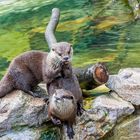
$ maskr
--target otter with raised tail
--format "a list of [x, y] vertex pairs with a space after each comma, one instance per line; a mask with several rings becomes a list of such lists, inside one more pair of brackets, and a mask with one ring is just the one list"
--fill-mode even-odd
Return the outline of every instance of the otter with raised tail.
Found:
[[44, 81], [47, 85], [52, 82], [55, 78], [61, 75], [68, 77], [71, 75], [71, 71], [68, 72], [68, 68], [66, 74], [63, 70], [63, 66], [65, 65], [69, 65], [70, 66], [72, 55], [72, 49], [71, 44], [70, 44], [66, 42], [59, 42], [61, 43], [57, 43], [53, 44], [49, 53], [45, 52], [37, 51], [29, 51], [22, 54], [16, 57], [11, 63], [6, 73], [0, 82], [0, 97], [2, 97], [14, 90], [16, 89], [21, 90], [33, 96], [36, 96], [33, 92], [33, 90], [40, 82]]

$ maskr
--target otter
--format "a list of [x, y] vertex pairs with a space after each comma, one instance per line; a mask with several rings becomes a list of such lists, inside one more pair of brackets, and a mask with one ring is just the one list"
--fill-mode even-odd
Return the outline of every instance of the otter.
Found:
[[[48, 112], [48, 116], [52, 121], [53, 123], [58, 125], [62, 123], [61, 122], [62, 121], [65, 122], [65, 121], [69, 121], [70, 124], [75, 123], [76, 113], [76, 102], [75, 98], [71, 92], [67, 90], [61, 89], [56, 89], [54, 94], [49, 98]], [[61, 118], [61, 121], [59, 120], [59, 118]]]
[[2, 97], [14, 90], [16, 89], [21, 90], [35, 97], [37, 97], [38, 96], [34, 94], [33, 89], [42, 81], [43, 81], [48, 85], [54, 79], [59, 76], [63, 73], [63, 76], [69, 77], [71, 75], [71, 71], [67, 72], [68, 74], [67, 76], [65, 72], [63, 72], [63, 66], [69, 64], [69, 66], [72, 66], [68, 63], [71, 63], [72, 53], [72, 49], [71, 44], [70, 44], [66, 42], [58, 42], [60, 43], [55, 43], [53, 44], [49, 53], [45, 52], [37, 51], [29, 51], [22, 54], [18, 56], [11, 62], [9, 67], [6, 73], [0, 82], [0, 97]]
[[[51, 82], [47, 87], [49, 96], [48, 108], [48, 112], [49, 116], [53, 123], [57, 125], [57, 124], [61, 124], [61, 121], [65, 123], [64, 124], [67, 128], [67, 133], [69, 138], [72, 139], [74, 135], [73, 127], [72, 127], [75, 121], [76, 116], [74, 115], [77, 114], [78, 116], [82, 115], [83, 111], [84, 111], [83, 106], [83, 101], [82, 92], [77, 78], [73, 71], [71, 77], [58, 77]], [[58, 102], [54, 100], [55, 96], [57, 101], [57, 94], [59, 97], [58, 93], [62, 97], [66, 95], [67, 92], [71, 98], [72, 96], [74, 101], [75, 99], [76, 105], [73, 100], [73, 105], [71, 100], [71, 104], [68, 102], [66, 102], [68, 99], [65, 101], [65, 106], [59, 105], [58, 107], [57, 103]], [[66, 64], [63, 68], [65, 72], [69, 71], [70, 68], [73, 69], [67, 65]], [[61, 101], [59, 98], [59, 102], [58, 104], [62, 104], [63, 100], [63, 97]], [[54, 111], [54, 107], [55, 109], [57, 111]], [[72, 114], [71, 112], [74, 110], [74, 111]], [[56, 91], [59, 90], [59, 92]], [[64, 120], [65, 117], [65, 122]], [[76, 106], [76, 110], [75, 108]], [[72, 108], [73, 107], [73, 110]]]

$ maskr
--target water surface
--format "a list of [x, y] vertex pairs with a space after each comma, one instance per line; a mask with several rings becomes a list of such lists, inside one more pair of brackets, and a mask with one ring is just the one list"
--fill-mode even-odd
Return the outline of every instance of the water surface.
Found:
[[73, 44], [74, 50], [73, 66], [77, 67], [84, 66], [95, 63], [100, 61], [106, 63], [109, 69], [110, 73], [116, 73], [120, 68], [131, 67], [140, 67], [140, 51], [139, 47], [140, 43], [140, 21], [134, 21], [132, 10], [128, 4], [126, 0], [104, 0], [100, 1], [94, 0], [49, 0], [43, 1], [45, 0], [0, 0], [0, 79], [5, 72], [11, 60], [16, 56], [26, 51], [31, 50], [39, 50], [48, 51], [48, 47], [46, 42], [44, 38], [44, 34], [46, 26], [49, 20], [52, 8], [56, 7], [60, 8], [61, 12], [61, 17], [59, 25], [57, 29], [56, 35], [58, 41], [67, 41]]

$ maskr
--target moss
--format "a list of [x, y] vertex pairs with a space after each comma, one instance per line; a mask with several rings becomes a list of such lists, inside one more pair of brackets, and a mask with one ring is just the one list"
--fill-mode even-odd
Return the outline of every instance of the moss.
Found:
[[41, 136], [40, 136], [39, 140], [60, 140], [61, 139], [60, 128], [50, 125], [49, 127], [45, 127], [41, 132]]

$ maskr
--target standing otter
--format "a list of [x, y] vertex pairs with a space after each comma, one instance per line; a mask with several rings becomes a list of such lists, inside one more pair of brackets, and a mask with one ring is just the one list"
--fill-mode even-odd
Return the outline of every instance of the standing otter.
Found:
[[[77, 78], [73, 72], [72, 73], [71, 77], [58, 77], [49, 84], [47, 88], [48, 89], [49, 99], [48, 113], [50, 118], [54, 124], [61, 123], [61, 120], [65, 124], [67, 128], [67, 132], [68, 136], [70, 139], [73, 138], [74, 134], [73, 127], [72, 127], [75, 121], [76, 116], [75, 115], [76, 113], [79, 117], [82, 114], [83, 110], [83, 99], [81, 89], [78, 81]], [[69, 94], [69, 99], [66, 100], [65, 101], [65, 105], [63, 102], [63, 98], [61, 98], [68, 94]], [[67, 67], [67, 65], [63, 66], [64, 71], [67, 72], [66, 68], [67, 69], [72, 69], [71, 67]], [[56, 101], [58, 97], [59, 96], [61, 97], [58, 102]], [[71, 103], [70, 101], [70, 97], [74, 96], [73, 97], [75, 98], [71, 99]], [[75, 104], [73, 100], [75, 100], [76, 103]], [[69, 102], [67, 102], [68, 100], [69, 100]], [[58, 91], [59, 89], [59, 93]], [[76, 106], [76, 110], [75, 108]], [[55, 112], [54, 110], [55, 108]], [[65, 117], [65, 121], [64, 119]]]
[[[61, 43], [56, 43], [52, 45], [51, 51], [49, 53], [38, 51], [32, 51], [26, 52], [16, 57], [11, 63], [6, 74], [4, 76], [0, 82], [0, 97], [2, 97], [4, 96], [15, 89], [18, 89], [23, 91], [33, 96], [35, 96], [33, 92], [33, 88], [35, 88], [41, 81], [45, 81], [47, 85], [48, 84], [54, 79], [58, 76], [61, 75], [61, 72], [64, 73], [62, 67], [64, 65], [70, 63], [72, 55], [72, 49], [71, 44], [70, 44], [66, 42], [59, 42]], [[69, 74], [71, 73], [69, 70]], [[65, 75], [64, 75], [64, 76], [68, 77]]]

